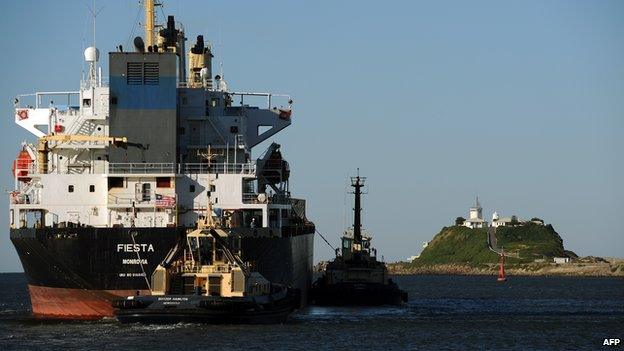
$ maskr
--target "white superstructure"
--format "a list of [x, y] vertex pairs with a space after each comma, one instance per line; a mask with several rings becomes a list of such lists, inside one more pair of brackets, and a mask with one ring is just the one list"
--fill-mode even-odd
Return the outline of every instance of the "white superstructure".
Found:
[[[111, 110], [123, 96], [111, 97], [111, 87], [102, 77], [98, 50], [91, 46], [83, 52], [90, 69], [77, 91], [42, 92], [18, 96], [15, 101], [15, 123], [32, 133], [39, 140], [25, 144], [14, 165], [15, 186], [10, 195], [10, 223], [12, 228], [71, 226], [114, 227], [153, 227], [194, 226], [199, 217], [205, 216], [208, 202], [212, 203], [215, 215], [231, 227], [274, 228], [276, 236], [294, 213], [288, 189], [288, 163], [281, 158], [279, 145], [273, 144], [261, 160], [251, 160], [251, 148], [290, 125], [292, 99], [285, 94], [230, 92], [222, 79], [213, 88], [210, 45], [204, 47], [203, 38], [188, 52], [183, 52], [184, 33], [173, 28], [183, 43], [173, 48], [168, 46], [162, 33], [168, 29], [162, 29], [157, 46], [137, 48], [136, 57], [158, 57], [177, 52], [185, 72], [175, 84], [177, 104], [173, 111], [177, 127], [172, 162], [111, 162], [111, 149], [122, 155], [125, 151], [154, 152], [154, 145], [138, 143], [128, 135], [111, 135]], [[127, 65], [127, 84], [163, 84], [163, 67], [142, 65], [141, 80], [131, 81], [135, 68], [131, 61]], [[267, 108], [249, 106], [246, 100], [266, 99]], [[150, 133], [159, 126], [145, 125], [145, 133]], [[124, 60], [127, 53], [115, 53]], [[281, 98], [283, 106], [275, 105]], [[183, 58], [188, 55], [189, 66]]]

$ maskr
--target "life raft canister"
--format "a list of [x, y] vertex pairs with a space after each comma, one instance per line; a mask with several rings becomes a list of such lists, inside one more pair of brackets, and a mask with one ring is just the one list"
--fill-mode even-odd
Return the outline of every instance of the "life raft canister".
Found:
[[[33, 160], [28, 152], [24, 149], [22, 149], [13, 163], [13, 172], [14, 176], [21, 177], [28, 177], [28, 171], [30, 167], [33, 162]], [[24, 178], [25, 181], [29, 180], [28, 178]]]
[[18, 116], [20, 120], [28, 119], [28, 110], [23, 109], [18, 111]]

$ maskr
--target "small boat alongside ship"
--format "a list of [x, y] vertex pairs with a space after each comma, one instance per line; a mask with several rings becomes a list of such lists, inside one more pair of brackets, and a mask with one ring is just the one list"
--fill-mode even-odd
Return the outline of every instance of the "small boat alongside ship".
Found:
[[186, 322], [191, 323], [235, 323], [256, 324], [283, 323], [294, 310], [299, 307], [300, 291], [282, 284], [272, 283], [241, 259], [241, 237], [218, 227], [212, 217], [212, 206], [208, 206], [207, 221], [200, 220], [197, 230], [192, 231], [184, 236], [152, 274], [150, 295], [129, 296], [123, 299], [113, 301], [116, 318], [123, 323], [151, 323], [162, 324]]
[[371, 236], [362, 233], [361, 216], [361, 198], [365, 177], [359, 177], [359, 171], [357, 176], [351, 178], [351, 185], [354, 189], [354, 221], [353, 228], [345, 232], [341, 239], [341, 249], [337, 249], [335, 259], [327, 264], [324, 273], [313, 285], [311, 291], [311, 303], [318, 305], [398, 305], [407, 302], [407, 292], [401, 290], [397, 284], [390, 279], [385, 263], [377, 260], [377, 250], [371, 246]]

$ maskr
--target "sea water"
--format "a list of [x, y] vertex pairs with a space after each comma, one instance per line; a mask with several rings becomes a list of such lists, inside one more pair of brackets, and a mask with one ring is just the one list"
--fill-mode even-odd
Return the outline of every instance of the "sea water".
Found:
[[86, 349], [91, 350], [132, 349], [155, 350], [193, 349], [238, 350], [390, 350], [427, 350], [481, 349], [502, 350], [619, 349], [603, 345], [605, 339], [624, 339], [624, 278], [540, 277], [510, 277], [506, 283], [499, 283], [492, 276], [398, 276], [393, 278], [409, 295], [409, 301], [405, 306], [364, 308], [360, 307], [308, 307], [293, 315], [288, 323], [277, 325], [201, 325], [197, 324], [155, 325], [123, 325], [112, 319], [86, 322], [70, 321], [43, 321], [31, 317], [25, 276], [21, 274], [0, 274], [0, 350], [23, 349]]

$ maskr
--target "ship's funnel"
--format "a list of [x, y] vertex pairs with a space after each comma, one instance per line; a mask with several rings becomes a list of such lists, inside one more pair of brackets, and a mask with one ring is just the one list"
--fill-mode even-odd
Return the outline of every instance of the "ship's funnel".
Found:
[[198, 35], [196, 40], [196, 44], [191, 48], [191, 53], [196, 54], [203, 54], [204, 52], [204, 40], [203, 35]]
[[174, 16], [169, 15], [168, 18], [166, 27], [160, 30], [159, 33], [160, 38], [159, 41], [159, 47], [162, 40], [162, 46], [165, 51], [170, 47], [176, 47], [177, 41], [177, 31], [175, 27], [175, 21]]
[[189, 81], [188, 83], [190, 87], [203, 87], [212, 91], [212, 56], [210, 45], [209, 43], [207, 46], [202, 35], [198, 35], [195, 43], [191, 48], [188, 54], [189, 64]]
[[145, 51], [145, 44], [142, 38], [143, 37], [138, 36], [134, 38], [134, 45], [137, 52], [144, 53]]

